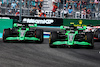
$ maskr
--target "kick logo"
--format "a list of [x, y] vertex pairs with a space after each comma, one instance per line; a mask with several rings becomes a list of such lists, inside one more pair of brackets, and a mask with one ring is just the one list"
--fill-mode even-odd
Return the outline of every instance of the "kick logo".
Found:
[[82, 20], [80, 20], [79, 19], [78, 24], [73, 23], [75, 22], [70, 22], [70, 24], [73, 24], [75, 26], [86, 26], [88, 25], [84, 25]]

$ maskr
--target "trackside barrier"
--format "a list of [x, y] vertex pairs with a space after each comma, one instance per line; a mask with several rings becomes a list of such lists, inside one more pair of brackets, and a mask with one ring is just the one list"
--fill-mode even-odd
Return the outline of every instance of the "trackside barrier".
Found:
[[13, 22], [13, 19], [0, 19], [0, 39], [2, 37], [3, 29], [10, 28], [12, 28], [13, 24], [12, 26]]
[[[100, 24], [100, 20], [93, 20], [79, 19], [69, 19], [55, 18], [46, 18], [32, 17], [22, 17], [22, 21], [29, 23], [36, 23], [40, 26], [44, 26], [47, 27], [48, 26], [52, 28], [52, 26], [57, 26], [55, 27], [63, 25], [68, 26], [70, 26], [70, 24], [73, 24], [77, 26], [81, 26], [79, 25], [83, 26], [86, 25], [84, 26], [88, 25], [99, 26]], [[0, 22], [0, 36], [2, 36], [3, 30], [3, 29], [8, 28], [12, 28], [14, 20], [13, 19], [19, 20], [18, 19], [18, 17], [10, 16], [0, 16], [4, 18], [4, 17], [8, 17], [10, 19], [2, 19], [1, 17]], [[17, 22], [17, 21], [16, 20], [16, 22]]]
[[13, 24], [12, 26], [13, 22], [13, 19], [0, 19], [0, 33], [3, 33], [3, 29], [10, 28], [12, 28]]
[[69, 25], [71, 24], [75, 24], [73, 25], [80, 26], [80, 25], [83, 26], [90, 25], [97, 26], [98, 25], [99, 27], [100, 23], [100, 20], [92, 20], [80, 19], [63, 19], [63, 25], [71, 26]]
[[[75, 25], [79, 24], [79, 21], [82, 20], [82, 23], [80, 24], [87, 25], [91, 25], [95, 26], [96, 25], [100, 25], [100, 20], [93, 20], [89, 19], [91, 20], [85, 19], [70, 19], [56, 18], [51, 18], [37, 17], [28, 17], [22, 16], [22, 22], [23, 20], [26, 24], [26, 22], [29, 23], [36, 23], [41, 26], [58, 26], [65, 25], [69, 26], [71, 24], [69, 23], [74, 23]], [[20, 19], [19, 18], [18, 16], [14, 17], [16, 16], [8, 16], [4, 15], [6, 16], [0, 15], [0, 17], [6, 17], [12, 19], [14, 19], [14, 22], [18, 22], [16, 21]]]

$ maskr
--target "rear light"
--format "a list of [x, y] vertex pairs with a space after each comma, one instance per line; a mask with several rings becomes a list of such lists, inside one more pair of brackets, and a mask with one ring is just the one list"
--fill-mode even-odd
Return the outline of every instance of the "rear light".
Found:
[[99, 39], [95, 37], [94, 37], [94, 39]]

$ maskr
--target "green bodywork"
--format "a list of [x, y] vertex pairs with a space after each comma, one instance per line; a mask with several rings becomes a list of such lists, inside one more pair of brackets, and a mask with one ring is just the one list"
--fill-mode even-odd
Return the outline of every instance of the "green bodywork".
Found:
[[[78, 30], [86, 30], [86, 26], [83, 26], [83, 28], [79, 28]], [[67, 29], [62, 26], [60, 26], [61, 31], [62, 30], [66, 30]]]
[[27, 29], [23, 30], [22, 31], [22, 26], [19, 27], [17, 26], [17, 22], [16, 24], [15, 22], [13, 27], [18, 27], [18, 29], [17, 31], [19, 32], [18, 36], [16, 37], [7, 37], [6, 40], [21, 40], [19, 41], [26, 40], [31, 40], [38, 41], [36, 40], [40, 41], [40, 39], [33, 36], [34, 37], [25, 37], [26, 32], [30, 30], [28, 29], [31, 27], [37, 27], [37, 24], [34, 24], [34, 26], [30, 26], [25, 28]]
[[79, 45], [92, 45], [89, 43], [84, 41], [82, 42], [77, 41], [73, 41], [73, 43], [71, 44], [67, 41], [57, 41], [52, 43], [54, 44], [52, 45], [63, 45], [61, 44], [69, 45], [76, 45], [74, 44]]
[[[84, 26], [84, 27], [79, 29], [75, 31], [74, 32], [76, 33], [71, 33], [70, 34], [71, 30], [67, 30], [65, 29], [67, 28], [65, 28], [62, 26], [60, 26], [60, 28], [61, 30], [66, 30], [66, 32], [65, 35], [68, 37], [64, 39], [66, 40], [64, 41], [62, 41], [58, 40], [52, 43], [54, 45], [90, 45], [92, 44], [84, 41], [78, 42], [80, 41], [75, 41], [74, 38], [75, 40], [75, 35], [80, 33], [77, 32], [80, 30], [85, 30], [86, 28], [86, 26]], [[69, 38], [72, 37], [71, 39]]]
[[40, 41], [40, 39], [33, 37], [7, 37], [6, 40], [36, 40]]

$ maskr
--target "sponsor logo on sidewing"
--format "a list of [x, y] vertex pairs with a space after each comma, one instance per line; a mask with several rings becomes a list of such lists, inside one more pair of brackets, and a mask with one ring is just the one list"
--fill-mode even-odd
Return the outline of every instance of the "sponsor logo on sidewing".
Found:
[[42, 19], [44, 20], [40, 19], [31, 19], [27, 18], [29, 19], [25, 18], [23, 20], [24, 23], [30, 23], [43, 24], [50, 24], [54, 22], [54, 20], [50, 19]]

